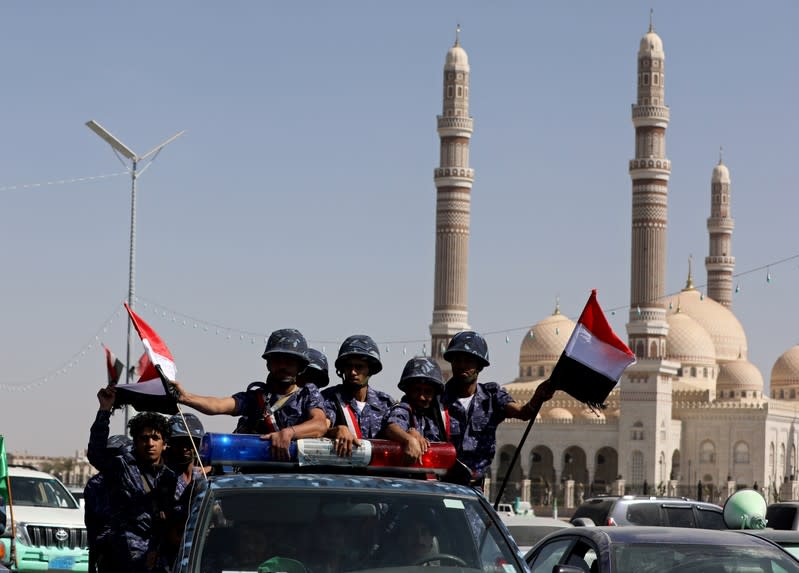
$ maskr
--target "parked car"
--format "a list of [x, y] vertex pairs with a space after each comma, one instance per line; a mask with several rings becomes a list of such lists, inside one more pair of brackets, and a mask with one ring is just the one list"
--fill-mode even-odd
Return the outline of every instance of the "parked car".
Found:
[[[11, 488], [12, 508], [6, 507], [8, 524], [0, 542], [0, 563], [18, 573], [51, 570], [88, 571], [88, 539], [84, 521], [84, 515], [78, 503], [63, 484], [55, 477], [50, 474], [23, 467], [8, 466]], [[11, 535], [15, 534], [16, 565], [11, 563]]]
[[763, 529], [756, 529], [738, 530], [740, 531], [767, 539], [779, 545], [799, 560], [799, 530], [793, 530], [765, 528]]
[[501, 514], [500, 516], [522, 553], [526, 553], [535, 543], [550, 533], [561, 529], [575, 527], [570, 522], [555, 518], [519, 515], [507, 515]]
[[799, 501], [787, 501], [785, 502], [778, 502], [768, 505], [766, 512], [767, 527], [782, 530], [799, 530]]
[[575, 511], [570, 522], [585, 525], [589, 519], [596, 525], [611, 526], [642, 525], [714, 529], [727, 529], [723, 517], [723, 508], [715, 504], [691, 500], [684, 498], [624, 495], [590, 498], [582, 503]]
[[648, 527], [644, 526], [624, 527], [601, 526], [566, 529], [550, 534], [533, 547], [525, 557], [532, 573], [650, 573], [723, 573], [744, 572], [799, 573], [799, 562], [782, 548], [763, 538], [734, 531], [725, 531], [668, 527]]

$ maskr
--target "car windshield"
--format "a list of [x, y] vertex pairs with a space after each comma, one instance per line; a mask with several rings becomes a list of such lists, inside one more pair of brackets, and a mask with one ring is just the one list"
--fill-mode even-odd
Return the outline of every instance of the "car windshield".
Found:
[[354, 571], [400, 571], [424, 565], [433, 565], [454, 570], [488, 571], [492, 573], [521, 573], [514, 548], [506, 539], [492, 517], [475, 498], [381, 491], [323, 490], [267, 491], [257, 488], [216, 491], [212, 511], [207, 512], [200, 526], [206, 537], [194, 549], [200, 557], [200, 569], [203, 573], [242, 572], [336, 573]]
[[21, 476], [11, 476], [11, 498], [14, 505], [58, 508], [77, 509], [78, 505], [73, 497], [59, 481], [54, 478], [44, 478]]
[[799, 572], [799, 564], [776, 548], [758, 547], [723, 546], [703, 544], [637, 544], [616, 544], [612, 550], [613, 570], [622, 573], [745, 573], [795, 573]]

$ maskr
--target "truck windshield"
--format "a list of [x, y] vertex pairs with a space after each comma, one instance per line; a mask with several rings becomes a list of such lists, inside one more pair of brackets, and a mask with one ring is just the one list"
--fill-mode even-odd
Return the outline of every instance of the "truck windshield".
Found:
[[74, 509], [79, 507], [73, 497], [57, 479], [45, 479], [34, 477], [10, 476], [11, 490], [10, 495], [14, 505]]
[[520, 573], [514, 547], [501, 532], [490, 514], [474, 499], [399, 492], [338, 490], [303, 490], [271, 492], [250, 488], [215, 492], [214, 509], [206, 514], [203, 545], [194, 549], [201, 555], [200, 571], [211, 573], [230, 571], [289, 571], [293, 573], [337, 573], [348, 571], [378, 570], [382, 572], [426, 565], [500, 573]]

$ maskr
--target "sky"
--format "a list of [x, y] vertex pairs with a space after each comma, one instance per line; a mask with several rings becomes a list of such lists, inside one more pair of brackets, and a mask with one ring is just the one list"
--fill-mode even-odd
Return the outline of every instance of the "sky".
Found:
[[[458, 23], [471, 66], [470, 111], [475, 123], [469, 160], [474, 171], [468, 281], [469, 323], [488, 338], [492, 364], [480, 378], [507, 384], [517, 375], [520, 344], [529, 327], [552, 313], [558, 299], [562, 313], [576, 320], [592, 288], [623, 339], [629, 310], [631, 185], [627, 168], [635, 147], [630, 107], [635, 98], [637, 49], [654, 9], [654, 25], [666, 52], [666, 102], [671, 111], [666, 148], [670, 161], [667, 293], [684, 287], [691, 255], [696, 283], [704, 286], [711, 174], [721, 151], [731, 174], [737, 285], [733, 309], [747, 332], [750, 358], [767, 380], [778, 356], [798, 342], [796, 292], [799, 282], [796, 157], [799, 122], [795, 2], [590, 2], [422, 2], [218, 2], [66, 3], [54, 1], [4, 3], [0, 19], [0, 63], [3, 85], [0, 140], [0, 294], [0, 430], [11, 453], [70, 455], [85, 447], [105, 374], [101, 342], [124, 359], [130, 242], [131, 178], [109, 146], [83, 124], [93, 118], [140, 155], [183, 129], [186, 133], [166, 147], [137, 179], [135, 307], [168, 343], [177, 363], [178, 379], [194, 393], [226, 397], [265, 375], [263, 344], [270, 331], [294, 326], [333, 361], [343, 338], [364, 332], [378, 341], [386, 368], [371, 384], [398, 397], [396, 385], [405, 360], [428, 349], [433, 302], [435, 219], [436, 115], [441, 112], [443, 64]], [[208, 431], [231, 431], [232, 418], [201, 416]], [[112, 433], [123, 432], [121, 413], [112, 418]]]

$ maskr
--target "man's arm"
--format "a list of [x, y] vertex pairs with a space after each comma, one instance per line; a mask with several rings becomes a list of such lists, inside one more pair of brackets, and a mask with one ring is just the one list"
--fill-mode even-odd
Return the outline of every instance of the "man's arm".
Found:
[[107, 442], [109, 434], [110, 418], [112, 409], [115, 401], [116, 389], [114, 386], [110, 385], [101, 389], [97, 392], [98, 401], [100, 405], [95, 420], [90, 429], [90, 437], [87, 452], [87, 456], [90, 463], [99, 471], [107, 471], [111, 459], [107, 452]]
[[412, 462], [420, 462], [423, 454], [427, 449], [424, 444], [409, 432], [404, 430], [399, 424], [390, 421], [384, 429], [384, 433], [387, 439], [400, 443], [403, 447], [403, 451], [407, 459]]
[[543, 403], [552, 398], [556, 389], [554, 383], [548, 379], [538, 386], [532, 398], [526, 404], [521, 405], [517, 402], [510, 402], [505, 405], [505, 416], [528, 421], [537, 415]]
[[237, 401], [231, 396], [224, 397], [202, 396], [190, 393], [185, 390], [179, 382], [172, 382], [177, 395], [177, 401], [182, 404], [186, 405], [204, 414], [211, 415], [217, 415], [221, 414], [232, 415], [239, 415]]

